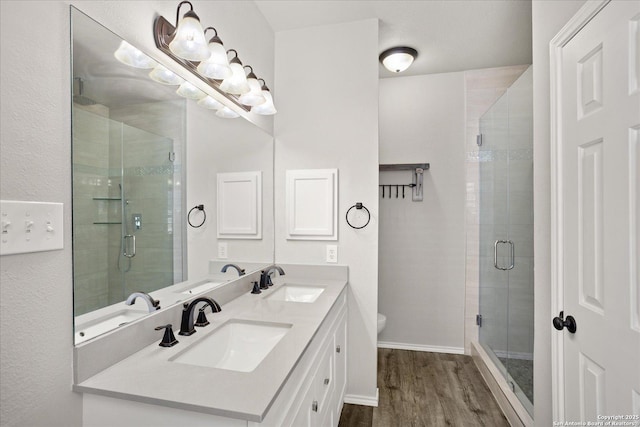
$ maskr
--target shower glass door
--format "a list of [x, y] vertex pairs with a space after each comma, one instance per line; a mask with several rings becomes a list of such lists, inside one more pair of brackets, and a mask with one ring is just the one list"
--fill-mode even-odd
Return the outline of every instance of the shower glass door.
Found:
[[74, 309], [77, 316], [122, 301], [134, 291], [150, 292], [174, 284], [174, 242], [181, 237], [174, 232], [175, 203], [180, 207], [180, 195], [174, 191], [174, 173], [180, 173], [175, 161], [172, 140], [80, 108], [74, 108], [73, 132], [74, 184], [73, 192], [74, 214]]
[[533, 163], [532, 136], [532, 71], [531, 66], [480, 119], [480, 131], [482, 135], [480, 177], [480, 310], [483, 319], [480, 329], [480, 342], [505, 377], [512, 390], [529, 412], [533, 411]]

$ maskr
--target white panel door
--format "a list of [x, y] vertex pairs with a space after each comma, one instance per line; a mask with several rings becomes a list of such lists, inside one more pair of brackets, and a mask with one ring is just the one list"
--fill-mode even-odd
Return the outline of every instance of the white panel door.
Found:
[[564, 355], [564, 399], [564, 417], [566, 421], [599, 421], [604, 416], [631, 416], [639, 413], [637, 396], [640, 391], [640, 345], [638, 260], [640, 251], [640, 98], [638, 83], [640, 76], [640, 1], [613, 1], [605, 6], [562, 47], [559, 62], [559, 111], [558, 190], [560, 257], [558, 280], [563, 291], [564, 321], [569, 315], [576, 319], [577, 330], [572, 334], [566, 327], [562, 330]]

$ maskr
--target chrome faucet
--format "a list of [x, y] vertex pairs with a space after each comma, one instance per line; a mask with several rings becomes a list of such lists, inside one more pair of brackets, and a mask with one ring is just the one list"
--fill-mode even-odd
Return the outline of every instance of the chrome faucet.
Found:
[[140, 298], [144, 299], [148, 306], [149, 312], [151, 313], [155, 311], [160, 309], [160, 301], [152, 298], [149, 294], [142, 292], [134, 292], [128, 297], [125, 303], [127, 305], [133, 305], [136, 298]]
[[221, 272], [226, 273], [228, 268], [230, 267], [235, 268], [238, 272], [239, 276], [241, 276], [245, 274], [245, 270], [234, 264], [227, 264], [222, 267]]
[[259, 284], [260, 289], [268, 289], [268, 287], [273, 285], [271, 278], [271, 274], [276, 270], [277, 270], [280, 276], [286, 275], [284, 271], [281, 267], [277, 266], [273, 266], [263, 271], [262, 270], [260, 280], [260, 286]]
[[184, 303], [183, 308], [181, 324], [179, 335], [183, 335], [187, 336], [191, 335], [196, 332], [194, 325], [194, 313], [196, 305], [201, 302], [206, 302], [204, 309], [207, 305], [212, 308], [212, 312], [215, 313], [219, 312], [222, 310], [220, 306], [216, 301], [209, 297], [198, 297], [190, 303]]

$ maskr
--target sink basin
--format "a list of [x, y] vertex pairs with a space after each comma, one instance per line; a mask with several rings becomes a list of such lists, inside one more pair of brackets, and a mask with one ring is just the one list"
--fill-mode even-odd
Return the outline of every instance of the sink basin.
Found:
[[75, 343], [78, 344], [83, 342], [128, 323], [138, 319], [148, 314], [148, 311], [142, 311], [122, 309], [108, 315], [80, 324], [75, 327]]
[[273, 300], [292, 302], [313, 303], [320, 295], [324, 291], [325, 287], [285, 284], [266, 298]]
[[208, 283], [201, 284], [191, 288], [186, 289], [181, 292], [183, 294], [197, 294], [210, 290], [214, 289], [225, 283], [226, 282], [206, 282]]
[[291, 324], [260, 322], [233, 319], [228, 321], [212, 333], [170, 360], [175, 362], [200, 366], [244, 372], [250, 372], [254, 370], [291, 328]]

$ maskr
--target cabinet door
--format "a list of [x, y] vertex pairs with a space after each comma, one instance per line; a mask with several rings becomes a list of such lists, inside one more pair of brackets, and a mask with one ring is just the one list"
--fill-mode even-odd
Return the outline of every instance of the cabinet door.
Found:
[[346, 377], [347, 363], [347, 329], [346, 316], [344, 313], [338, 322], [336, 331], [334, 337], [334, 360], [335, 364], [334, 375], [334, 402], [335, 414], [334, 419], [339, 420], [343, 404], [343, 401], [346, 390], [347, 376]]
[[301, 403], [295, 416], [290, 426], [293, 427], [314, 427], [316, 424], [315, 420], [316, 412], [313, 411], [313, 405], [314, 401], [315, 389], [312, 384], [310, 384]]

